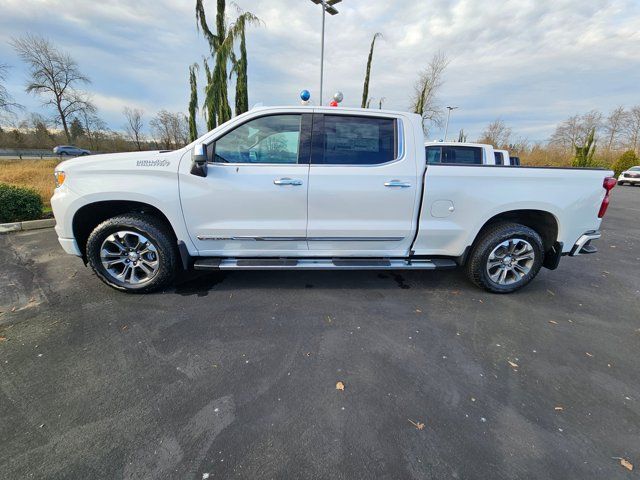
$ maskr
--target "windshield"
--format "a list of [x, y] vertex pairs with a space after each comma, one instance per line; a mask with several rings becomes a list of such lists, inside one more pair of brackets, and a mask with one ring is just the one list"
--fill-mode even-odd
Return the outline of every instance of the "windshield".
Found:
[[640, 166], [635, 166], [637, 167], [633, 167], [628, 170], [630, 171], [640, 171]]

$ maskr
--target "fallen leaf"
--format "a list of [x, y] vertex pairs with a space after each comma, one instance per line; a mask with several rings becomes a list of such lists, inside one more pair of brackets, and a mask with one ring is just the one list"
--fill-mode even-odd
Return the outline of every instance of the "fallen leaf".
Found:
[[450, 292], [452, 293], [450, 294], [455, 295], [460, 295], [461, 292], [458, 290], [454, 290]]
[[477, 300], [480, 302], [478, 303], [484, 303], [482, 299]]
[[630, 471], [634, 470], [633, 469], [633, 464], [630, 463], [630, 462], [623, 458], [620, 459], [620, 464], [624, 467]]
[[547, 290], [547, 291], [550, 295], [555, 296], [555, 293], [552, 291], [548, 289]]
[[0, 336], [0, 341], [6, 341], [6, 337], [4, 336]]
[[121, 328], [121, 331], [125, 331], [129, 328], [128, 327], [127, 325], [123, 325]]
[[410, 419], [407, 420], [419, 430], [423, 430], [425, 426], [425, 424], [420, 422], [415, 422]]
[[551, 320], [549, 320], [549, 323], [552, 324], [556, 325], [558, 324], [557, 321]]
[[422, 313], [422, 310], [420, 309], [416, 309], [416, 313]]
[[12, 307], [11, 312], [15, 312], [16, 311], [16, 307], [14, 307], [16, 306]]
[[589, 357], [593, 357], [594, 355], [588, 352], [585, 352], [585, 354]]
[[518, 364], [515, 363], [509, 360], [508, 361], [509, 365], [514, 368], [518, 368]]
[[553, 410], [558, 411], [562, 411], [565, 409], [561, 406], [557, 406], [553, 408], [555, 409]]
[[336, 389], [339, 390], [344, 391], [345, 387], [344, 383], [340, 381], [339, 380], [336, 384]]

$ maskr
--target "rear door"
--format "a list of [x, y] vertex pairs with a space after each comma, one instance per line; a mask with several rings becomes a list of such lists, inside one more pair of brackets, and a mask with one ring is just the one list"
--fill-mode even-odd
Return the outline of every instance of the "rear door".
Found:
[[313, 144], [309, 180], [307, 237], [309, 250], [318, 256], [402, 256], [408, 253], [414, 234], [414, 219], [417, 215], [417, 193], [422, 184], [418, 180], [415, 152], [406, 150], [403, 123], [401, 117], [315, 113], [313, 121]]

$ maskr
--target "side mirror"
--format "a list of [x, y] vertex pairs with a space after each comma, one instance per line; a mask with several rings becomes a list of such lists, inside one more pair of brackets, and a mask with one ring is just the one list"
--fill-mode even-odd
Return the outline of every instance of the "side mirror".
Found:
[[198, 176], [205, 177], [207, 176], [207, 161], [208, 161], [206, 145], [203, 143], [199, 143], [194, 146], [192, 153], [192, 163], [191, 174]]

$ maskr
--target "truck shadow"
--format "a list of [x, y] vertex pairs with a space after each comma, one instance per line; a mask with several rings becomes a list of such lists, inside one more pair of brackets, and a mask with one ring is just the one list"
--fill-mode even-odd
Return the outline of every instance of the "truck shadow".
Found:
[[428, 288], [465, 289], [469, 287], [460, 270], [440, 271], [369, 270], [365, 271], [294, 271], [252, 271], [230, 272], [210, 272], [192, 271], [180, 272], [172, 289], [177, 295], [205, 297], [211, 290], [274, 289], [326, 290], [343, 289], [365, 290], [392, 289], [408, 290], [414, 288]]

